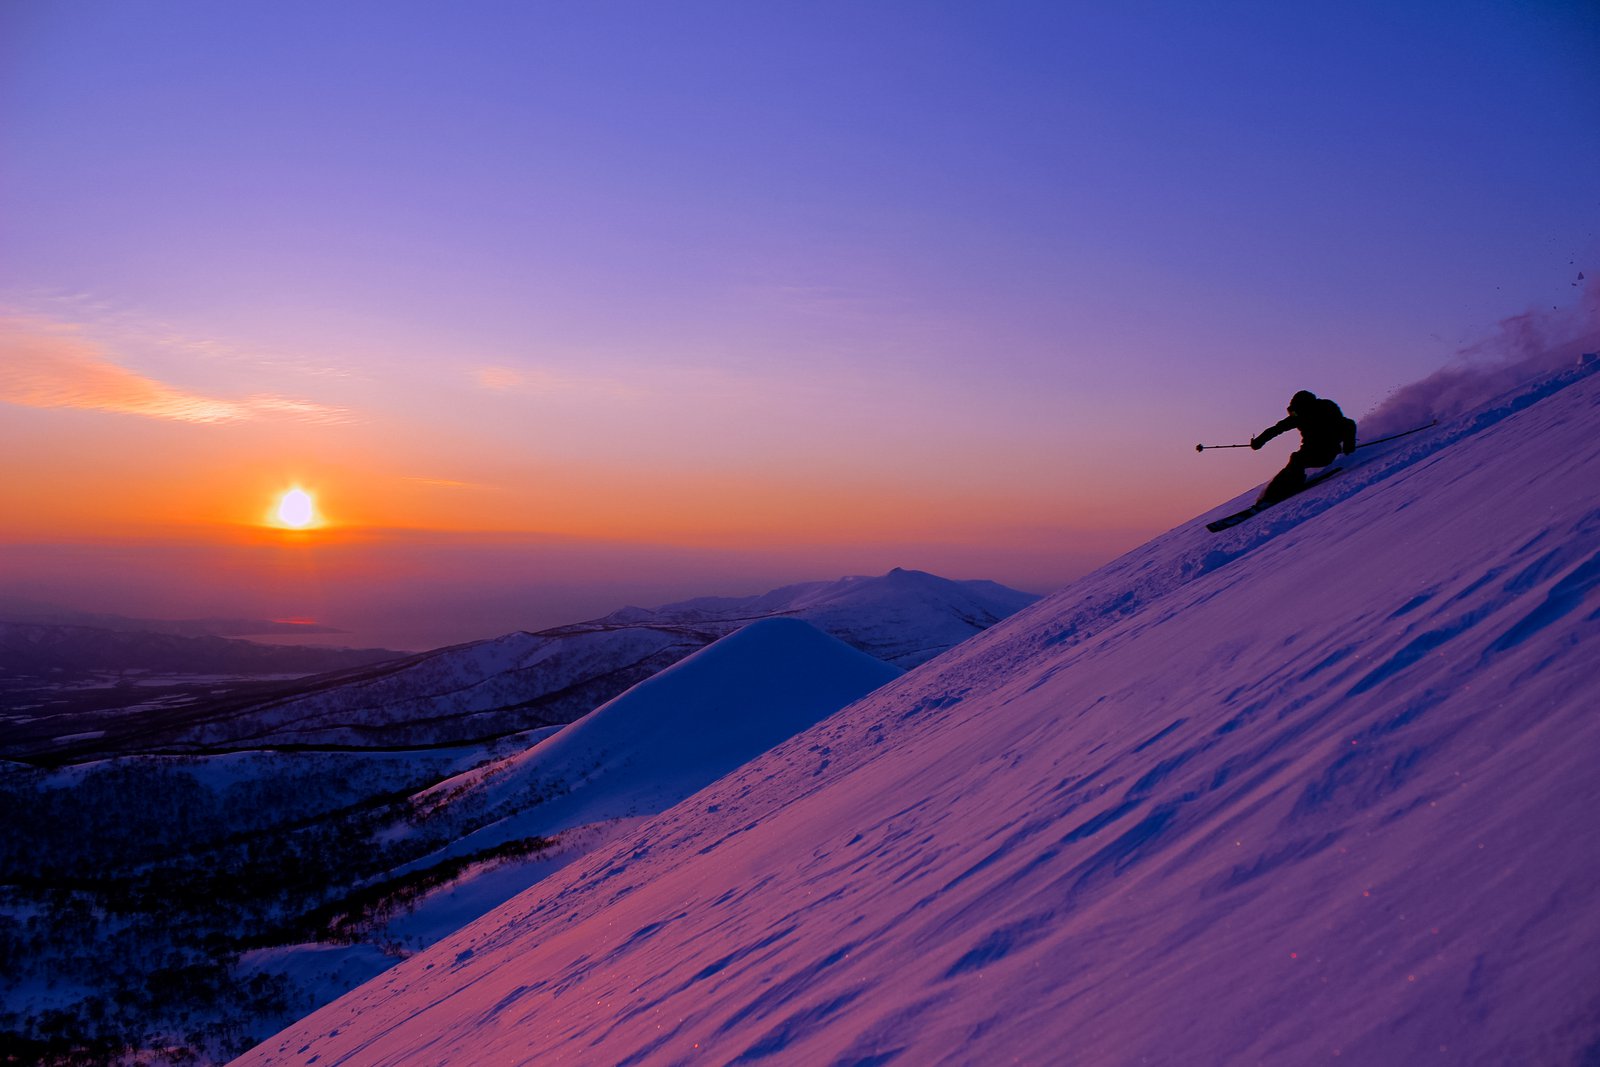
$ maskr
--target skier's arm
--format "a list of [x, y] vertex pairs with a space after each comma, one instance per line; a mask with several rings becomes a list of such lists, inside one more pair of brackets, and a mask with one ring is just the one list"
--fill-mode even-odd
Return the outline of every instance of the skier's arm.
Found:
[[1291, 415], [1268, 428], [1259, 435], [1251, 439], [1250, 443], [1252, 450], [1258, 450], [1275, 437], [1297, 426], [1297, 419]]

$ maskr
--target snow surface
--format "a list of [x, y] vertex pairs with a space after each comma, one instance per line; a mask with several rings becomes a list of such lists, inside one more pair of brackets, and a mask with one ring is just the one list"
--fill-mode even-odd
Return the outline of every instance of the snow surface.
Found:
[[646, 813], [660, 812], [781, 742], [904, 673], [794, 618], [770, 618], [750, 624], [636, 686], [530, 750], [444, 780], [417, 797], [421, 805], [467, 806], [491, 812], [506, 811], [506, 817], [457, 842], [451, 853], [465, 853], [518, 838], [553, 835], [570, 828]]
[[[566, 831], [551, 841], [549, 847], [531, 856], [476, 865], [449, 883], [424, 895], [419, 901], [384, 922], [378, 932], [382, 941], [409, 951], [427, 947], [479, 917], [571, 863], [635, 828], [641, 821], [656, 811], [644, 815], [609, 820]], [[315, 1001], [318, 1007], [360, 984], [352, 982]], [[376, 974], [376, 970], [362, 977], [362, 981]]]
[[[371, 939], [405, 949], [425, 947], [633, 828], [642, 817], [657, 814], [779, 743], [904, 673], [798, 620], [777, 618], [755, 622], [664, 670], [527, 751], [449, 777], [414, 798], [427, 823], [443, 820], [469, 827], [448, 846], [396, 870], [395, 875], [424, 870], [452, 857], [470, 857], [508, 842], [544, 837], [550, 846], [528, 856], [481, 862], [381, 923]], [[283, 972], [300, 983], [309, 975], [330, 972], [302, 988], [320, 1004], [377, 974], [394, 960], [375, 956], [365, 944], [350, 947], [346, 961], [340, 948], [313, 943], [284, 948], [256, 963], [255, 970]], [[395, 828], [391, 837], [418, 831], [410, 826]]]
[[372, 945], [347, 945], [307, 944], [254, 950], [243, 953], [239, 963], [239, 975], [242, 980], [261, 974], [290, 976], [297, 991], [318, 1001], [325, 1001], [394, 965], [394, 958]]
[[1356, 454], [1345, 475], [1217, 536], [1201, 524], [1242, 504], [1226, 502], [845, 709], [254, 1049], [241, 1064], [849, 1064], [1132, 1063], [1585, 1064], [1600, 1058], [1600, 852], [1593, 827], [1600, 734], [1600, 375], [1571, 374], [1526, 388], [1424, 434]]

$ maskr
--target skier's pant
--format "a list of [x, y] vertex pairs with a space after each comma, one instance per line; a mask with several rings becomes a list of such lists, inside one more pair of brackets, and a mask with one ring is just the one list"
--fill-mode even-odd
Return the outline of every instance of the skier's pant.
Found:
[[1325, 466], [1333, 462], [1338, 454], [1337, 448], [1311, 449], [1303, 447], [1291, 455], [1287, 465], [1266, 486], [1258, 498], [1258, 503], [1272, 503], [1285, 499], [1304, 487], [1307, 469]]

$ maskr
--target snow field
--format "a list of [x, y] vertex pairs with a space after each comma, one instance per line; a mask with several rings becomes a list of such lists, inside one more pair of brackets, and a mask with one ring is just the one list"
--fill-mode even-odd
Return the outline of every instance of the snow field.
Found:
[[1580, 1064], [1600, 1051], [1600, 910], [1595, 909], [1600, 673], [1600, 376], [1565, 375], [1521, 390], [1431, 432], [1349, 461], [1346, 475], [1217, 536], [1194, 520], [855, 703], [253, 1050], [240, 1063], [782, 1063], [827, 1064], [1149, 1063]]

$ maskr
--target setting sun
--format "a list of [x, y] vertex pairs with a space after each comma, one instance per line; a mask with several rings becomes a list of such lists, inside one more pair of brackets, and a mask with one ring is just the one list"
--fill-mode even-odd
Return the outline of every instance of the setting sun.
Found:
[[310, 495], [300, 488], [294, 488], [282, 494], [274, 514], [277, 522], [285, 526], [295, 528], [307, 528], [315, 523], [315, 510], [314, 503]]

